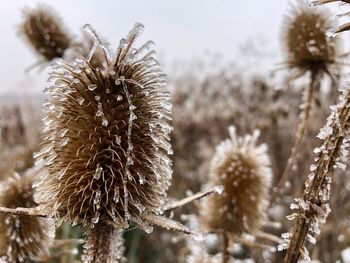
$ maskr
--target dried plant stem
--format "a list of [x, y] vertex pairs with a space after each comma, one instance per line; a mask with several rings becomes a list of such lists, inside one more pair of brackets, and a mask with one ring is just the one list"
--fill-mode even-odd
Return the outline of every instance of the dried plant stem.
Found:
[[25, 208], [21, 207], [13, 208], [0, 207], [0, 213], [8, 214], [12, 215], [23, 216], [42, 217], [49, 217], [48, 215], [42, 212], [37, 208]]
[[256, 237], [270, 241], [276, 243], [280, 243], [281, 241], [282, 240], [278, 237], [274, 235], [260, 231], [258, 231], [255, 235]]
[[216, 192], [218, 192], [218, 190], [217, 185], [216, 187], [212, 187], [212, 188], [206, 191], [201, 191], [196, 193], [192, 195], [177, 201], [171, 202], [165, 205], [164, 210], [164, 212], [176, 209], [177, 208], [179, 208], [192, 202], [202, 198]]
[[265, 221], [267, 222], [264, 222], [264, 226], [267, 227], [277, 229], [281, 229], [282, 226], [280, 222], [269, 221]]
[[123, 261], [123, 254], [124, 250], [123, 243], [122, 232], [116, 229], [112, 226], [104, 223], [97, 223], [92, 227], [87, 225], [86, 238], [86, 242], [84, 245], [84, 251], [83, 262], [88, 263], [117, 263]]
[[268, 250], [273, 248], [273, 247], [268, 245], [259, 243], [255, 241], [250, 240], [242, 238], [237, 238], [237, 241], [244, 245], [253, 249], [259, 249]]
[[222, 250], [223, 255], [222, 259], [222, 263], [227, 263], [228, 261], [228, 251], [227, 251], [229, 243], [229, 240], [226, 232], [222, 232], [222, 237], [223, 241]]
[[55, 239], [52, 247], [54, 248], [58, 248], [68, 246], [72, 246], [79, 245], [84, 243], [84, 240], [82, 239]]
[[[331, 176], [333, 175], [336, 165], [342, 165], [338, 163], [341, 158], [345, 156], [344, 151], [347, 146], [343, 146], [343, 141], [348, 141], [350, 121], [350, 94], [346, 90], [341, 96], [341, 102], [334, 108], [332, 113], [325, 128], [331, 131], [326, 133], [323, 144], [319, 149], [317, 156], [316, 163], [306, 183], [306, 187], [302, 199], [298, 199], [305, 204], [299, 208], [296, 221], [290, 239], [284, 263], [297, 263], [303, 252], [306, 238], [309, 232], [316, 223], [320, 222], [320, 218], [324, 220], [327, 216], [329, 210], [326, 204], [329, 198], [330, 184]], [[317, 232], [313, 230], [312, 232]]]
[[[290, 171], [297, 160], [299, 151], [302, 143], [302, 140], [308, 125], [308, 121], [311, 113], [312, 105], [314, 94], [315, 87], [318, 85], [317, 76], [318, 76], [317, 71], [312, 71], [311, 74], [310, 84], [305, 91], [303, 98], [302, 110], [300, 114], [300, 121], [298, 127], [294, 144], [292, 148], [290, 157], [289, 158], [285, 169], [277, 185], [277, 189], [283, 189], [284, 185], [287, 181], [290, 175]], [[279, 193], [275, 193], [275, 195], [277, 194]]]

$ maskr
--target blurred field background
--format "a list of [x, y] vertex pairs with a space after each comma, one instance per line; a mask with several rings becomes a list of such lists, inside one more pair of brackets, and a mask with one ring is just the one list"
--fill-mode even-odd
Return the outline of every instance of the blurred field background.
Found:
[[[288, 70], [275, 71], [284, 59], [281, 27], [291, 1], [261, 1], [257, 0], [247, 1], [181, 1], [170, 2], [157, 0], [143, 1], [44, 1], [57, 11], [72, 34], [80, 37], [82, 25], [89, 23], [116, 48], [120, 38], [126, 34], [135, 22], [142, 22], [146, 27], [142, 39], [150, 39], [155, 42], [161, 64], [167, 74], [173, 105], [173, 180], [168, 199], [179, 199], [202, 189], [208, 180], [209, 163], [219, 142], [228, 136], [227, 127], [234, 123], [239, 134], [251, 134], [255, 128], [261, 131], [259, 142], [267, 143], [274, 173], [273, 186], [277, 183], [282, 174], [290, 153], [297, 127], [302, 90], [307, 82], [306, 77], [293, 82], [289, 81], [290, 74]], [[37, 6], [38, 1], [14, 1], [3, 2], [0, 10], [2, 39], [0, 43], [0, 79], [0, 178], [4, 178], [13, 169], [20, 173], [33, 165], [33, 153], [37, 151], [40, 138], [42, 113], [41, 106], [45, 99], [43, 92], [50, 67], [45, 67], [41, 72], [37, 68], [24, 72], [39, 59], [19, 36], [17, 27], [22, 18], [21, 8]], [[283, 218], [288, 214], [288, 204], [301, 193], [308, 166], [313, 157], [312, 150], [318, 143], [315, 137], [329, 113], [329, 106], [335, 103], [338, 93], [333, 90], [331, 81], [325, 78], [315, 96], [315, 108], [312, 113], [312, 121], [305, 137], [297, 168], [293, 173], [303, 175], [293, 177], [286, 189], [285, 196], [269, 209], [269, 219], [274, 222], [283, 222], [280, 229], [266, 227], [267, 231], [278, 236], [290, 228], [290, 223]], [[157, 229], [150, 236], [137, 228], [124, 233], [127, 262], [183, 262], [191, 252], [185, 237]], [[340, 262], [341, 254], [350, 244], [350, 230], [347, 217], [349, 209], [348, 205], [342, 207], [350, 198], [346, 190], [350, 189], [350, 184], [343, 177], [335, 179], [334, 191], [339, 192], [331, 201], [333, 211], [318, 241], [320, 245], [311, 252], [313, 256], [323, 262]], [[281, 262], [281, 254], [262, 250], [253, 250], [243, 244], [236, 256], [246, 262]], [[80, 229], [64, 223], [58, 230], [57, 235], [61, 239], [82, 237]], [[78, 262], [81, 246], [76, 250], [67, 245], [68, 255], [50, 262]], [[195, 204], [175, 212], [175, 219], [191, 213], [199, 207]], [[343, 33], [343, 49], [347, 51], [346, 44], [349, 33]], [[335, 14], [340, 8], [336, 5], [328, 7]], [[337, 227], [331, 224], [338, 221]], [[215, 246], [212, 253], [217, 252]], [[331, 249], [332, 244], [338, 244]]]

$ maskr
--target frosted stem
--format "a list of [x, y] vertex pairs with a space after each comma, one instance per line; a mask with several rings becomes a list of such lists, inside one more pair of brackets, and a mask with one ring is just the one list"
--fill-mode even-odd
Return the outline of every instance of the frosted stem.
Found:
[[48, 215], [42, 212], [37, 208], [22, 208], [24, 207], [12, 208], [0, 207], [0, 213], [19, 216], [23, 216], [42, 217], [49, 217]]
[[[330, 189], [330, 181], [336, 167], [338, 166], [344, 170], [346, 165], [339, 162], [346, 160], [348, 150], [344, 143], [349, 141], [350, 113], [350, 95], [348, 91], [344, 91], [340, 97], [340, 101], [337, 106], [332, 106], [332, 112], [330, 116], [327, 120], [327, 123], [318, 136], [324, 140], [322, 146], [313, 150], [316, 154], [316, 163], [310, 167], [311, 172], [305, 184], [306, 188], [302, 198], [297, 199], [299, 203], [297, 217], [291, 236], [288, 241], [288, 247], [284, 263], [296, 263], [302, 255], [307, 237], [311, 233], [319, 233], [318, 226], [319, 222], [324, 223], [327, 216], [330, 210], [327, 203], [329, 199]], [[315, 226], [318, 229], [315, 231]]]
[[123, 254], [124, 250], [122, 232], [116, 229], [112, 226], [104, 223], [96, 223], [93, 228], [87, 225], [86, 238], [86, 242], [84, 245], [84, 254], [82, 258], [84, 263], [116, 263], [123, 262], [124, 259]]
[[176, 209], [188, 204], [199, 199], [200, 199], [213, 193], [217, 193], [217, 186], [205, 191], [201, 191], [196, 193], [192, 195], [177, 201], [172, 202], [165, 205], [164, 210], [164, 211], [168, 211]]

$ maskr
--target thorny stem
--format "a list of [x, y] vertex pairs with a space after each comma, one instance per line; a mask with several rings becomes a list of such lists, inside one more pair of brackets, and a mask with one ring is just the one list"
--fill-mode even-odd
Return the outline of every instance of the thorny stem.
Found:
[[327, 135], [323, 143], [324, 149], [328, 150], [328, 154], [322, 151], [317, 156], [318, 160], [316, 163], [316, 169], [314, 172], [314, 176], [306, 190], [304, 191], [303, 198], [305, 202], [310, 204], [310, 210], [301, 210], [298, 215], [292, 234], [284, 261], [284, 263], [297, 263], [302, 253], [307, 235], [311, 225], [313, 217], [325, 213], [323, 206], [327, 200], [323, 200], [320, 197], [320, 193], [327, 185], [327, 176], [332, 176], [334, 171], [334, 166], [337, 160], [337, 158], [341, 156], [341, 146], [345, 136], [349, 133], [350, 119], [350, 93], [347, 93], [341, 106], [337, 108], [338, 119], [334, 118], [330, 126], [333, 132]]
[[[303, 108], [300, 114], [300, 121], [298, 127], [294, 144], [292, 148], [291, 153], [284, 171], [278, 182], [277, 187], [278, 190], [280, 193], [289, 177], [290, 171], [297, 160], [299, 151], [302, 143], [302, 140], [308, 125], [308, 121], [310, 116], [314, 94], [315, 87], [318, 85], [317, 78], [317, 71], [311, 71], [311, 79], [310, 84], [307, 89], [304, 97], [303, 95]], [[275, 199], [276, 195], [272, 198]], [[277, 194], [279, 193], [275, 193], [275, 195]]]

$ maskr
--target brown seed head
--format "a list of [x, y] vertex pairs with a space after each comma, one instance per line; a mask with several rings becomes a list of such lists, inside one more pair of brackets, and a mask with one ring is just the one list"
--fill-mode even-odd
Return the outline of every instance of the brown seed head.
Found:
[[201, 217], [204, 224], [209, 230], [217, 231], [221, 230], [236, 234], [240, 234], [245, 231], [248, 232], [253, 232], [259, 228], [265, 217], [269, 197], [268, 193], [271, 182], [271, 176], [270, 161], [267, 152], [267, 146], [263, 144], [257, 146], [256, 142], [258, 135], [257, 131], [252, 136], [248, 135], [241, 138], [236, 136], [234, 127], [232, 125], [229, 129], [231, 138], [224, 140], [217, 148], [216, 153], [211, 162], [210, 180], [210, 184], [215, 185], [221, 185], [225, 188], [221, 195], [212, 195], [204, 200]]
[[[22, 262], [31, 257], [36, 257], [47, 256], [54, 237], [54, 226], [51, 220], [41, 218], [22, 216], [14, 216], [6, 214], [0, 214], [0, 229], [1, 233], [0, 240], [0, 262], [18, 262]], [[17, 174], [15, 174], [2, 181], [0, 195], [0, 206], [11, 208], [22, 207], [34, 207], [36, 204], [33, 199], [32, 181], [32, 177], [26, 174], [22, 177]]]
[[24, 12], [24, 20], [20, 27], [20, 33], [25, 37], [28, 42], [34, 49], [37, 52], [47, 60], [50, 61], [56, 58], [61, 58], [63, 55], [65, 50], [71, 45], [72, 41], [70, 37], [67, 33], [65, 29], [62, 25], [61, 19], [55, 15], [55, 12], [46, 6], [41, 5], [36, 8], [30, 9], [26, 9]]
[[137, 23], [126, 39], [122, 39], [113, 59], [109, 59], [106, 53], [106, 69], [94, 68], [84, 57], [71, 63], [59, 61], [50, 76], [51, 87], [47, 89], [51, 96], [46, 104], [47, 114], [44, 125], [44, 142], [37, 160], [43, 162], [46, 175], [39, 181], [37, 200], [55, 214], [73, 223], [95, 224], [101, 222], [112, 224], [119, 228], [127, 227], [127, 221], [132, 220], [138, 223], [142, 221], [142, 214], [158, 214], [164, 202], [171, 178], [171, 163], [167, 155], [172, 152], [168, 137], [172, 127], [168, 124], [171, 106], [168, 93], [163, 90], [166, 84], [165, 77], [154, 57], [155, 51], [150, 50], [151, 41], [137, 49], [133, 48], [133, 43], [144, 27]]
[[309, 8], [301, 1], [298, 5], [294, 7], [286, 18], [283, 29], [283, 33], [286, 49], [288, 56], [287, 61], [288, 67], [302, 71], [300, 72], [311, 71], [327, 73], [329, 65], [335, 63], [335, 59], [337, 54], [336, 38], [331, 38], [327, 36], [327, 31], [332, 28], [332, 24], [328, 14], [318, 9]]

